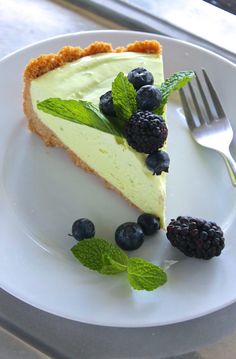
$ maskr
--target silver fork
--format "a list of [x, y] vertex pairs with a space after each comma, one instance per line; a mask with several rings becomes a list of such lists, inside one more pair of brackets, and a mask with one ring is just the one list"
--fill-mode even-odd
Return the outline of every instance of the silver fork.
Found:
[[183, 89], [179, 90], [181, 101], [188, 126], [195, 141], [201, 145], [218, 151], [224, 158], [233, 185], [236, 186], [236, 164], [230, 152], [229, 147], [233, 137], [233, 131], [229, 121], [226, 116], [215, 90], [205, 70], [202, 68], [203, 75], [216, 111], [217, 116], [214, 116], [211, 110], [210, 106], [199, 79], [196, 74], [196, 82], [207, 116], [204, 116], [195, 92], [190, 82], [188, 85], [192, 100], [196, 111], [195, 115], [192, 114], [191, 108], [188, 103], [187, 98]]

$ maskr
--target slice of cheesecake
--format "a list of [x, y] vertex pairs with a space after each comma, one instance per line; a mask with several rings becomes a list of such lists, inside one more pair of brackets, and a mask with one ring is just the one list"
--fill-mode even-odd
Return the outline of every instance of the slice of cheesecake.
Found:
[[29, 123], [29, 128], [40, 136], [46, 145], [62, 147], [68, 152], [75, 164], [105, 180], [106, 185], [120, 194], [132, 204], [143, 212], [154, 214], [161, 218], [161, 227], [165, 226], [166, 174], [162, 172], [161, 176], [154, 176], [147, 168], [145, 164], [146, 155], [137, 152], [130, 147], [126, 141], [119, 142], [115, 136], [87, 126], [64, 120], [41, 111], [37, 107], [37, 103], [48, 98], [75, 99], [90, 101], [98, 108], [100, 96], [111, 89], [112, 82], [119, 72], [127, 73], [136, 67], [144, 67], [154, 75], [154, 84], [158, 86], [163, 82], [163, 67], [160, 44], [156, 41], [146, 41], [131, 43], [125, 47], [113, 49], [109, 43], [96, 42], [84, 49], [67, 46], [56, 54], [43, 55], [30, 61], [24, 72], [24, 111]]

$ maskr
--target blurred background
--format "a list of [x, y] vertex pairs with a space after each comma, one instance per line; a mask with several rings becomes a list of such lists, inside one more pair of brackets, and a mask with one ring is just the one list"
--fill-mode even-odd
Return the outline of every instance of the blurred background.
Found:
[[64, 33], [108, 28], [113, 29], [127, 29], [152, 32], [185, 40], [197, 44], [226, 57], [235, 63], [236, 55], [236, 43], [235, 39], [236, 29], [236, 0], [197, 0], [193, 1], [185, 0], [70, 0], [6, 0], [0, 0], [0, 53], [1, 57], [12, 51], [36, 41]]

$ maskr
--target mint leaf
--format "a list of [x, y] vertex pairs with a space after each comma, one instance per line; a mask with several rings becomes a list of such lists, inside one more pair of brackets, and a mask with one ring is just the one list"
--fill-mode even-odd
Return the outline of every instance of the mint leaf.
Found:
[[91, 239], [83, 240], [77, 243], [71, 250], [75, 257], [85, 266], [92, 270], [98, 271], [99, 273], [106, 274], [114, 274], [122, 272], [127, 270], [128, 258], [126, 254], [116, 246], [109, 242], [105, 240], [97, 238], [93, 238]]
[[164, 107], [166, 104], [168, 100], [169, 95], [174, 91], [179, 89], [184, 86], [191, 80], [195, 77], [195, 73], [192, 71], [181, 71], [174, 73], [170, 78], [165, 80], [165, 82], [161, 84], [160, 91], [162, 95], [162, 101], [160, 106], [156, 109], [153, 111], [157, 114], [162, 115], [164, 111]]
[[126, 121], [130, 119], [130, 118], [137, 109], [136, 98], [136, 92], [133, 85], [129, 82], [127, 77], [125, 76], [123, 72], [120, 72], [116, 77], [112, 83], [112, 95], [114, 108], [116, 113], [117, 119], [124, 128]]
[[37, 108], [42, 111], [51, 115], [73, 122], [83, 125], [85, 125], [116, 136], [120, 136], [120, 132], [116, 129], [114, 125], [110, 123], [108, 119], [91, 103], [86, 101], [78, 100], [63, 100], [59, 98], [49, 98], [42, 101], [37, 104]]
[[130, 258], [128, 262], [128, 279], [132, 287], [137, 290], [142, 290], [151, 291], [161, 286], [167, 282], [167, 276], [163, 269], [158, 266], [151, 263], [143, 259], [139, 258]]

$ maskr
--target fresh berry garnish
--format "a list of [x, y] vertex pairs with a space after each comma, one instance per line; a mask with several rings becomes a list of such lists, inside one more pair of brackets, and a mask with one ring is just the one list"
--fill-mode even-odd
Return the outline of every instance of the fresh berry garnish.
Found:
[[156, 115], [148, 111], [137, 111], [126, 124], [124, 131], [125, 136], [129, 145], [137, 151], [149, 154], [156, 151], [162, 147], [167, 137], [168, 131], [167, 127], [164, 121], [161, 116]]
[[143, 244], [144, 238], [144, 234], [142, 229], [140, 225], [136, 223], [132, 222], [126, 222], [128, 223], [121, 224], [116, 230], [115, 235], [115, 239], [118, 246], [123, 249], [129, 251], [137, 249]]
[[152, 235], [156, 233], [160, 228], [160, 218], [157, 217], [151, 214], [145, 213], [143, 213], [143, 214], [139, 216], [137, 222], [141, 227], [145, 235]]
[[145, 161], [148, 168], [149, 169], [153, 172], [153, 175], [160, 175], [164, 170], [164, 172], [168, 172], [170, 160], [169, 156], [166, 152], [162, 151], [156, 151], [147, 156], [146, 161]]
[[72, 235], [75, 239], [79, 241], [84, 239], [94, 237], [95, 233], [95, 228], [94, 224], [90, 220], [85, 218], [82, 218], [77, 220], [73, 223], [72, 230]]
[[129, 82], [131, 82], [136, 90], [145, 85], [152, 85], [154, 81], [153, 76], [149, 71], [143, 68], [139, 67], [134, 69], [128, 73], [128, 78]]
[[113, 107], [112, 91], [108, 91], [100, 97], [99, 108], [102, 113], [109, 116], [115, 116], [114, 105]]
[[149, 85], [145, 85], [140, 88], [137, 92], [136, 100], [137, 100], [138, 109], [151, 111], [154, 109], [159, 107], [161, 103], [162, 97], [160, 90], [157, 87]]
[[201, 219], [188, 216], [184, 217], [179, 215], [176, 220], [172, 219], [167, 228], [167, 237], [173, 246], [177, 248], [181, 251], [187, 256], [205, 259], [210, 259], [215, 256], [219, 256], [224, 247], [224, 237], [223, 233], [221, 229], [215, 222], [211, 222]]

